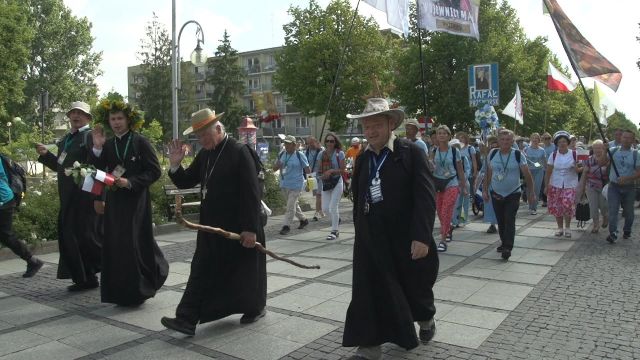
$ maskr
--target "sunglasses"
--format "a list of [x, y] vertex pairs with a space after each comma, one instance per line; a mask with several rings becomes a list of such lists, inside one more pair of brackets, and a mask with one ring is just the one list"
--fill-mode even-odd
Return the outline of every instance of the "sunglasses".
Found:
[[324, 143], [334, 143], [337, 141], [328, 139], [324, 141], [326, 142]]

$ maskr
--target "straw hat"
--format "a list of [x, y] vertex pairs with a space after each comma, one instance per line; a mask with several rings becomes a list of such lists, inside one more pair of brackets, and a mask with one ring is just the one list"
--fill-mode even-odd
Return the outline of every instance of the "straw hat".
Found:
[[210, 110], [209, 108], [205, 108], [196, 112], [192, 114], [191, 119], [191, 126], [184, 131], [182, 135], [188, 135], [193, 132], [201, 130], [213, 124], [225, 114], [221, 113], [216, 116], [215, 111]]
[[66, 116], [69, 117], [69, 113], [73, 110], [79, 110], [84, 113], [92, 119], [92, 115], [90, 111], [90, 106], [86, 103], [81, 101], [71, 102], [70, 109], [66, 112]]
[[391, 120], [391, 126], [393, 131], [398, 128], [404, 119], [405, 115], [403, 110], [397, 109], [390, 109], [389, 104], [387, 100], [382, 98], [371, 98], [367, 100], [365, 108], [361, 114], [348, 114], [347, 117], [349, 119], [353, 119], [360, 120], [376, 115], [382, 114], [390, 116]]

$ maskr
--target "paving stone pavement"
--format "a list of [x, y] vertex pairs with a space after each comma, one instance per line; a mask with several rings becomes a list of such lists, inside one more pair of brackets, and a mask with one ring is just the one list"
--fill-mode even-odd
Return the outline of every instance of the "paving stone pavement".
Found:
[[[69, 282], [55, 279], [57, 253], [40, 256], [47, 264], [34, 279], [23, 279], [24, 262], [14, 259], [0, 262], [0, 359], [265, 359], [340, 359], [351, 355], [354, 349], [340, 347], [346, 310], [351, 296], [352, 256], [354, 231], [348, 201], [343, 201], [339, 240], [331, 242], [324, 240], [330, 229], [328, 219], [313, 222], [304, 230], [294, 230], [287, 236], [278, 235], [280, 216], [270, 218], [267, 247], [277, 252], [304, 262], [322, 265], [320, 270], [300, 270], [282, 262], [268, 261], [268, 312], [265, 318], [251, 325], [239, 325], [239, 315], [199, 326], [195, 337], [187, 337], [162, 327], [159, 318], [173, 314], [188, 278], [196, 234], [189, 230], [156, 237], [170, 263], [170, 276], [156, 297], [135, 310], [100, 303], [99, 290], [71, 294], [65, 290]], [[574, 230], [572, 239], [553, 237], [554, 221], [543, 208], [536, 217], [529, 215], [524, 204], [519, 211], [516, 244], [510, 262], [501, 261], [496, 250], [498, 235], [485, 233], [487, 225], [474, 217], [468, 225], [456, 231], [448, 252], [440, 256], [440, 274], [434, 290], [437, 309], [437, 333], [434, 341], [408, 352], [393, 345], [383, 345], [384, 359], [640, 359], [640, 300], [639, 235], [612, 245], [604, 241], [605, 234], [593, 235], [583, 229]]]

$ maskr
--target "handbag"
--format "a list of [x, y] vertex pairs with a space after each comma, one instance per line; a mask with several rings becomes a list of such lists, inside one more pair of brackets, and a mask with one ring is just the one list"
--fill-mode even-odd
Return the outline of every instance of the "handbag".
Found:
[[580, 201], [576, 206], [576, 219], [578, 222], [577, 226], [580, 228], [584, 228], [586, 224], [586, 222], [590, 220], [590, 208], [588, 202], [584, 202]]
[[450, 178], [443, 179], [433, 176], [433, 181], [436, 192], [441, 192], [445, 191], [446, 188], [449, 183], [455, 176], [450, 177]]
[[332, 176], [328, 179], [323, 179], [322, 182], [322, 190], [325, 191], [329, 191], [333, 189], [337, 186], [338, 182], [340, 179], [340, 175], [336, 176]]

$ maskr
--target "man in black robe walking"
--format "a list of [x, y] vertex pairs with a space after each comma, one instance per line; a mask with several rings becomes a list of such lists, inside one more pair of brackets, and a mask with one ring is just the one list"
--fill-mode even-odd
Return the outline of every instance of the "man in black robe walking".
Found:
[[74, 102], [66, 115], [70, 119], [71, 131], [57, 143], [57, 155], [51, 154], [43, 144], [36, 144], [36, 150], [40, 154], [38, 161], [57, 173], [60, 208], [58, 216], [58, 243], [60, 255], [57, 278], [62, 279], [72, 278], [73, 284], [68, 287], [68, 291], [79, 291], [98, 287], [98, 281], [95, 274], [100, 271], [101, 259], [101, 245], [102, 241], [98, 226], [100, 218], [94, 209], [95, 195], [81, 190], [72, 177], [65, 175], [65, 169], [73, 166], [74, 162], [87, 163], [93, 146], [91, 132], [88, 125], [91, 120], [90, 106], [83, 102]]
[[192, 126], [185, 131], [184, 135], [194, 132], [203, 148], [197, 155], [189, 167], [185, 169], [180, 165], [186, 152], [180, 140], [174, 140], [170, 147], [170, 177], [178, 188], [191, 188], [199, 184], [201, 188], [200, 223], [208, 226], [217, 227], [240, 234], [241, 242], [230, 240], [214, 234], [198, 231], [197, 243], [187, 287], [177, 309], [175, 318], [162, 317], [161, 322], [165, 327], [194, 336], [196, 324], [213, 321], [234, 314], [243, 314], [240, 323], [251, 323], [264, 316], [266, 303], [266, 256], [254, 249], [256, 242], [265, 244], [263, 227], [259, 220], [261, 208], [257, 166], [249, 148], [229, 137], [219, 119], [223, 114], [217, 114], [209, 109], [203, 109], [193, 114], [191, 121]]
[[387, 342], [394, 343], [406, 349], [415, 348], [418, 344], [414, 323], [420, 324], [419, 339], [424, 343], [430, 341], [435, 333], [433, 286], [437, 277], [439, 262], [432, 233], [435, 219], [435, 197], [424, 151], [408, 140], [396, 138], [392, 131], [402, 123], [405, 113], [398, 109], [390, 109], [386, 99], [368, 99], [364, 112], [358, 115], [348, 115], [348, 118], [361, 120], [364, 132], [369, 144], [361, 156], [357, 158], [353, 177], [355, 238], [353, 264], [353, 284], [352, 299], [347, 312], [342, 346], [352, 347], [357, 346], [359, 350], [349, 359], [381, 359], [380, 345]]

